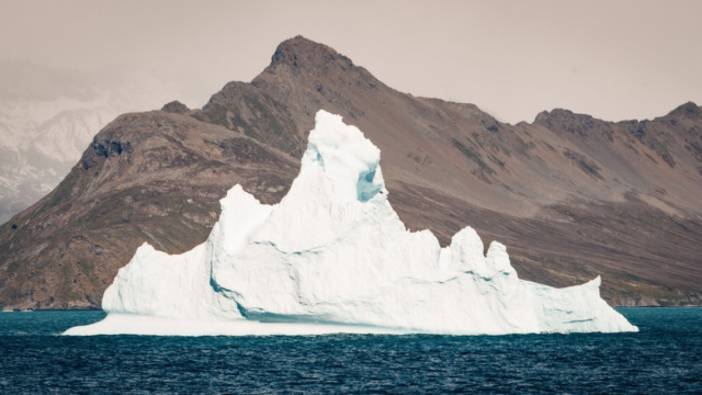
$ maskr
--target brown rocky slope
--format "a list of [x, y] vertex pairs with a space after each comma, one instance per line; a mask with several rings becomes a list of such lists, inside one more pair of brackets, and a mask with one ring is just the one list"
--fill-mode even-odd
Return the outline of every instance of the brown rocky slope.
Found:
[[392, 89], [333, 49], [298, 36], [282, 43], [274, 53], [271, 64], [250, 83], [230, 82], [200, 110], [192, 110], [174, 101], [159, 111], [122, 115], [100, 131], [69, 174], [53, 192], [0, 227], [0, 305], [4, 308], [83, 308], [99, 306], [101, 296], [119, 268], [128, 262], [137, 246], [146, 241], [170, 253], [186, 251], [205, 239], [219, 212], [218, 200], [236, 182], [265, 202], [280, 200], [296, 174], [314, 114], [320, 108], [343, 115], [346, 122], [359, 126], [382, 151], [382, 166], [394, 207], [411, 229], [430, 228], [445, 244], [456, 230], [469, 223], [487, 240], [498, 239], [507, 245], [521, 277], [558, 286], [575, 284], [603, 274], [603, 295], [615, 305], [700, 304], [702, 300], [702, 109], [690, 102], [657, 119], [641, 121], [607, 122], [565, 110], [542, 112], [533, 123], [506, 124], [498, 121], [475, 106], [413, 96]]

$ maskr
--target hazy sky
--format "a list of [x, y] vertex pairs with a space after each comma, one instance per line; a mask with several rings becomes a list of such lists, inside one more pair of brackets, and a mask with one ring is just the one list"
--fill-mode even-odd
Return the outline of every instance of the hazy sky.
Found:
[[688, 100], [702, 103], [702, 1], [282, 1], [26, 1], [0, 0], [0, 60], [29, 61], [38, 65], [96, 71], [108, 79], [113, 70], [153, 73], [182, 87], [187, 104], [200, 107], [212, 93], [231, 80], [250, 80], [267, 65], [278, 42], [298, 34], [334, 47], [391, 86], [413, 94], [474, 103], [499, 118], [508, 122], [531, 121], [541, 110], [561, 107], [611, 120], [655, 117]]

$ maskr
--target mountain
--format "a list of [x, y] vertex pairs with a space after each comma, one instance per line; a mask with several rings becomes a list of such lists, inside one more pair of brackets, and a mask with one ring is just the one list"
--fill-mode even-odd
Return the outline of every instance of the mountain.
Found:
[[205, 240], [219, 214], [218, 200], [237, 182], [264, 203], [275, 203], [286, 193], [296, 173], [315, 114], [320, 108], [343, 116], [345, 122], [359, 127], [381, 150], [390, 202], [410, 229], [431, 229], [445, 246], [456, 231], [469, 223], [487, 240], [499, 239], [506, 245], [520, 277], [556, 286], [572, 285], [603, 275], [603, 295], [610, 303], [631, 305], [692, 304], [702, 303], [702, 266], [699, 258], [702, 233], [702, 109], [689, 102], [653, 120], [609, 122], [559, 109], [540, 113], [532, 123], [504, 124], [473, 105], [412, 96], [392, 89], [333, 49], [299, 36], [279, 44], [268, 67], [249, 83], [229, 82], [200, 109], [190, 109], [177, 102], [166, 104], [162, 110], [121, 115], [99, 132], [67, 176], [53, 191], [0, 227], [0, 304], [6, 308], [98, 307], [103, 291], [144, 241], [170, 253], [183, 253]]
[[164, 100], [157, 92], [163, 91], [155, 80], [140, 76], [136, 81], [119, 76], [108, 82], [98, 80], [89, 74], [16, 62], [1, 62], [0, 67], [0, 163], [0, 222], [4, 223], [13, 215], [26, 208], [51, 191], [68, 173], [99, 129], [123, 112], [156, 105]]

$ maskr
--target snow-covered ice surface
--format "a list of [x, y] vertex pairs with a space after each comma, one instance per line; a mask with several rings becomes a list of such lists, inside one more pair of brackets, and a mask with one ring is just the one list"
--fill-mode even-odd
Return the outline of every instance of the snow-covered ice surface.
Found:
[[103, 295], [102, 307], [109, 315], [99, 323], [68, 329], [68, 335], [127, 334], [182, 335], [245, 335], [350, 333], [411, 333], [482, 334], [600, 332], [638, 331], [599, 296], [600, 277], [579, 286], [559, 289], [519, 279], [503, 244], [492, 242], [484, 256], [483, 242], [470, 226], [458, 232], [444, 249], [430, 231], [409, 232], [389, 203], [379, 163], [380, 151], [355, 127], [343, 124], [341, 116], [319, 111], [301, 165], [301, 169], [288, 194], [276, 205], [263, 205], [237, 185], [221, 200], [222, 212], [207, 241], [182, 255], [168, 255], [144, 243]]

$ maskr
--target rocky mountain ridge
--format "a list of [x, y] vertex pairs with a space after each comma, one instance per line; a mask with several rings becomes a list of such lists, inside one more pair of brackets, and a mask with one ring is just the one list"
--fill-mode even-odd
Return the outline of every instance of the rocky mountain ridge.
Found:
[[201, 109], [190, 109], [174, 101], [159, 111], [121, 115], [100, 131], [68, 176], [47, 196], [0, 227], [0, 305], [6, 308], [39, 308], [96, 307], [106, 286], [144, 240], [170, 253], [186, 251], [204, 240], [218, 215], [218, 200], [236, 182], [265, 202], [276, 202], [286, 191], [295, 175], [316, 110], [321, 108], [343, 116], [345, 122], [359, 126], [381, 150], [384, 173], [392, 204], [411, 229], [430, 228], [445, 245], [452, 234], [467, 224], [476, 228], [485, 241], [496, 239], [506, 244], [521, 277], [560, 287], [603, 276], [603, 296], [616, 305], [700, 304], [702, 297], [702, 266], [699, 258], [702, 241], [702, 115], [699, 106], [689, 102], [653, 120], [609, 122], [559, 109], [540, 113], [533, 123], [504, 124], [472, 105], [414, 96], [393, 90], [334, 49], [298, 36], [279, 45], [268, 67], [250, 83], [229, 82]]

